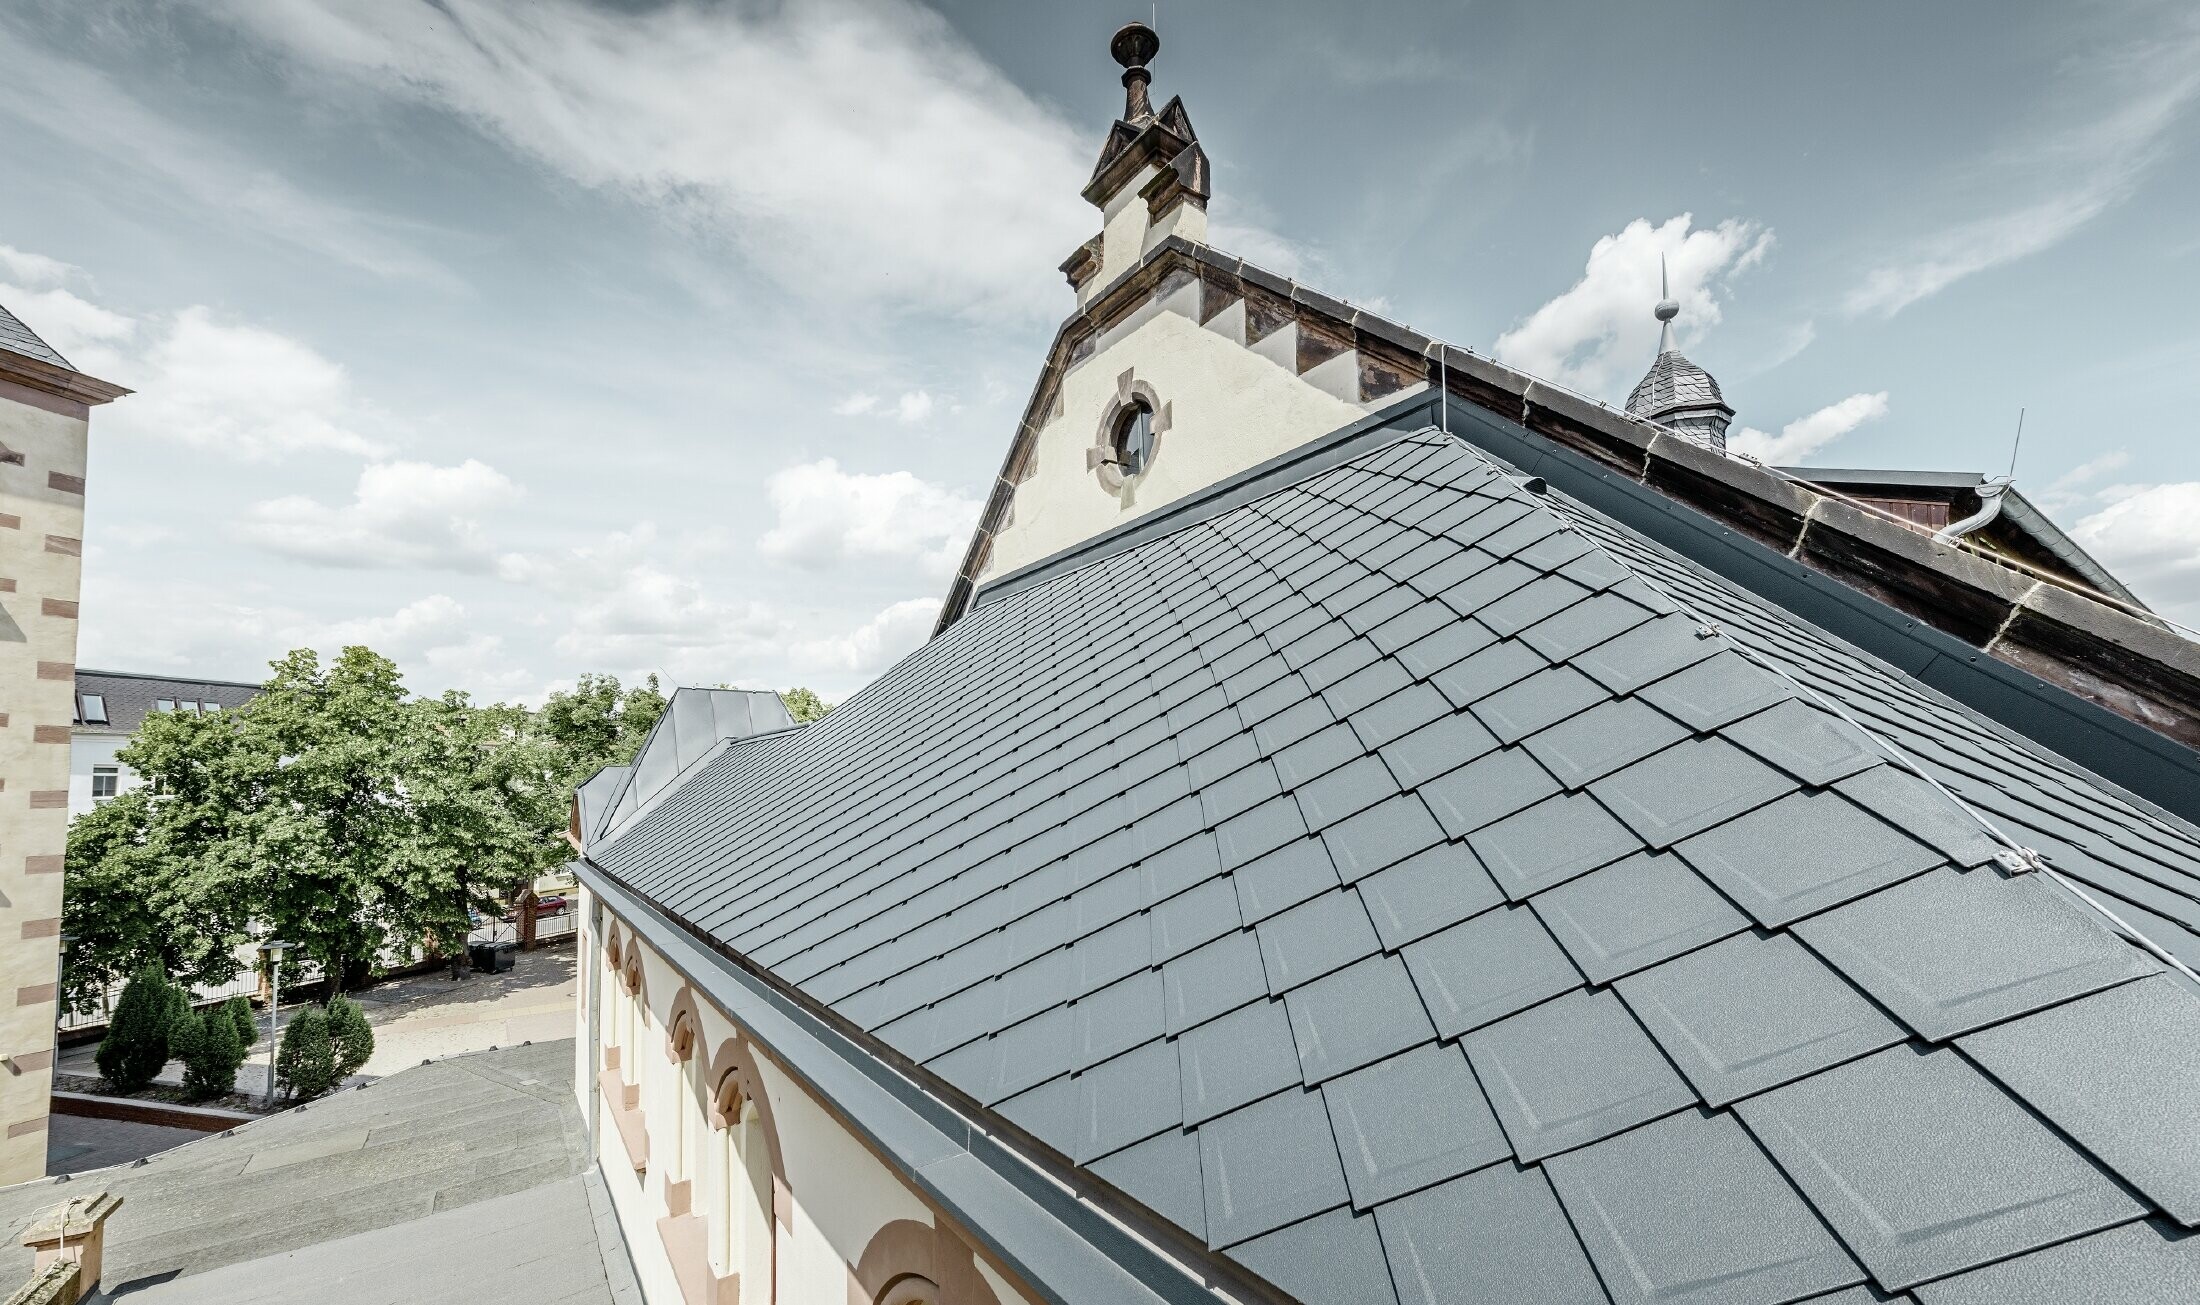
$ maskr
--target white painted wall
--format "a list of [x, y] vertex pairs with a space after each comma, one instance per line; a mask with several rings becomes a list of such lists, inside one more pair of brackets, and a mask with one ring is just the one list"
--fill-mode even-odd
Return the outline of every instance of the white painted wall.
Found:
[[95, 766], [115, 765], [118, 772], [118, 793], [139, 787], [145, 782], [133, 771], [115, 760], [115, 755], [130, 739], [126, 734], [92, 732], [80, 729], [72, 732], [68, 811], [71, 820], [93, 807], [92, 780]]
[[[1206, 327], [1197, 323], [1199, 286], [1191, 285], [1135, 314], [1063, 377], [1060, 410], [1035, 436], [1033, 475], [1016, 488], [1009, 526], [996, 535], [985, 579], [1002, 575], [1190, 494], [1360, 418], [1366, 410], [1295, 375], [1289, 353], [1281, 363], [1243, 344], [1243, 313], [1233, 305]], [[1171, 427], [1160, 439], [1151, 467], [1119, 492], [1110, 492], [1086, 465], [1086, 455], [1115, 399], [1118, 377], [1129, 368], [1170, 407]]]
[[[849, 1305], [849, 1270], [879, 1229], [896, 1218], [932, 1224], [930, 1209], [905, 1183], [774, 1062], [760, 1054], [757, 1067], [773, 1113], [788, 1188], [793, 1196], [790, 1225], [777, 1233], [777, 1305]], [[598, 1101], [597, 1157], [646, 1299], [656, 1305], [677, 1305], [682, 1299], [655, 1223], [665, 1212], [662, 1186], [672, 1134], [666, 1120], [684, 1077], [662, 1051], [666, 1018], [683, 979], [669, 963], [645, 946], [643, 951], [648, 1020], [631, 1063], [639, 1067], [650, 1128], [651, 1166], [647, 1176], [637, 1179], [606, 1102]], [[581, 973], [594, 983], [596, 1025], [609, 1029], [609, 1014], [624, 996], [604, 967], [602, 940], [592, 928], [594, 897], [582, 890]], [[576, 1085], [585, 1113], [601, 1060], [591, 1061], [590, 1003], [583, 1001], [578, 1018]], [[695, 1054], [707, 1063], [737, 1028], [721, 1010], [700, 1000], [700, 1034]], [[980, 1258], [978, 1264], [1004, 1305], [1026, 1301]], [[705, 1127], [699, 1104], [689, 1101], [691, 1126]], [[743, 1305], [772, 1299], [743, 1292]]]

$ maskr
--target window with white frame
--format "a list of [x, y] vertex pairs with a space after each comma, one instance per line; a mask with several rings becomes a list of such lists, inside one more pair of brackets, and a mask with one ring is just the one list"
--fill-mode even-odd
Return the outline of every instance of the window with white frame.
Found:
[[92, 769], [91, 782], [91, 796], [95, 802], [103, 802], [116, 796], [119, 790], [119, 767], [115, 765], [94, 765]]

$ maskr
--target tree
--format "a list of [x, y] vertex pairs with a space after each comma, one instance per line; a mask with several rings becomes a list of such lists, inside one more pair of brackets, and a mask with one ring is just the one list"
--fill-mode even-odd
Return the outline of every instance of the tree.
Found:
[[248, 1050], [258, 1039], [258, 1023], [248, 998], [240, 995], [231, 997], [218, 1008], [224, 1017], [231, 1021], [237, 1033], [241, 1047]]
[[328, 1092], [339, 1080], [336, 1057], [330, 1034], [328, 1017], [319, 1006], [308, 1006], [298, 1011], [284, 1029], [276, 1060], [277, 1080], [287, 1095], [304, 1101]]
[[169, 1041], [174, 1010], [169, 981], [157, 966], [147, 965], [137, 972], [123, 989], [112, 1014], [107, 1032], [94, 1055], [102, 1076], [122, 1094], [133, 1094], [150, 1084], [170, 1059]]
[[668, 701], [653, 674], [643, 684], [623, 691], [619, 680], [612, 675], [583, 674], [572, 690], [553, 693], [534, 717], [535, 727], [559, 757], [558, 781], [568, 791], [604, 765], [622, 765], [631, 761], [662, 714]]
[[174, 1026], [171, 1036], [171, 1053], [184, 1064], [183, 1085], [188, 1095], [201, 1100], [223, 1095], [234, 1090], [236, 1075], [246, 1057], [246, 1044], [240, 1040], [237, 1025], [225, 1006], [217, 1006], [203, 1013], [187, 1010]]
[[336, 1079], [340, 1081], [359, 1071], [371, 1058], [374, 1047], [374, 1033], [359, 1004], [339, 995], [331, 997], [327, 1004], [328, 1030], [334, 1053]]
[[825, 703], [812, 689], [797, 687], [782, 692], [780, 696], [797, 724], [807, 724], [821, 719], [833, 709], [833, 704]]

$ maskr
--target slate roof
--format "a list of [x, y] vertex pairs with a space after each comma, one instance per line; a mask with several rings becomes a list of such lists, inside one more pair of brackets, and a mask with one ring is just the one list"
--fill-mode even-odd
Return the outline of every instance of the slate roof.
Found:
[[212, 703], [224, 709], [238, 708], [259, 695], [263, 688], [261, 684], [98, 670], [79, 668], [75, 673], [76, 694], [100, 694], [106, 709], [105, 723], [80, 723], [77, 728], [94, 732], [109, 731], [130, 735], [160, 700]]
[[1726, 407], [1720, 387], [1709, 373], [1676, 350], [1670, 349], [1660, 353], [1651, 367], [1630, 393], [1625, 405], [1625, 412], [1654, 419], [1668, 413], [1691, 409]]
[[992, 598], [819, 723], [727, 748], [587, 855], [606, 872], [906, 1056], [1220, 1253], [1308, 1302], [1867, 1300], [1866, 1287], [1933, 1300], [2040, 1299], [2085, 1275], [2167, 1293], [2199, 1271], [2194, 1044], [2200, 995], [2044, 875], [2007, 875], [1983, 826], [1775, 668], [1887, 735], [1980, 811], [2177, 950], [2196, 946], [2200, 835], [1553, 493], [1533, 493], [1468, 444], [1428, 430]]
[[0, 305], [0, 349], [58, 367], [75, 370], [70, 363], [3, 305]]

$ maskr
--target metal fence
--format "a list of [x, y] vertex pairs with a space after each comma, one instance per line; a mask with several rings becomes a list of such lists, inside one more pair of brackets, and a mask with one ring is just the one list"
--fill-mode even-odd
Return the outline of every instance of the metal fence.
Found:
[[[199, 985], [192, 990], [191, 997], [194, 1008], [201, 1008], [225, 1001], [234, 996], [257, 997], [261, 988], [261, 977], [258, 971], [248, 968], [226, 983], [218, 985]], [[116, 983], [101, 993], [96, 1004], [88, 1010], [64, 1009], [57, 1021], [57, 1028], [63, 1032], [106, 1025], [125, 984]], [[308, 961], [285, 964], [283, 975], [285, 989], [320, 981], [322, 973], [318, 962]]]

